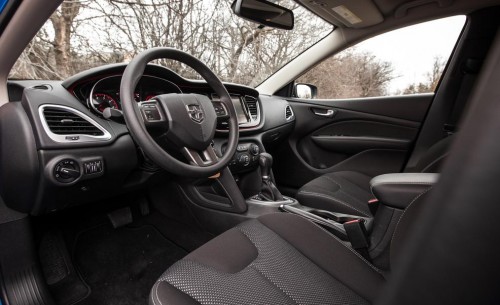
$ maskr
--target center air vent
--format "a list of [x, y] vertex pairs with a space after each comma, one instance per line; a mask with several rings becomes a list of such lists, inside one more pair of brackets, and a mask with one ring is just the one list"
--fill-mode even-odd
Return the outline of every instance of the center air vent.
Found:
[[253, 120], [257, 120], [258, 118], [258, 107], [257, 103], [258, 103], [256, 99], [252, 97], [248, 96], [246, 96], [245, 99], [248, 109]]
[[293, 117], [294, 116], [293, 111], [290, 105], [287, 105], [285, 109], [285, 116], [286, 120], [291, 120]]
[[95, 121], [86, 115], [75, 109], [66, 106], [50, 105], [44, 105], [39, 108], [43, 126], [47, 133], [54, 141], [61, 142], [84, 142], [100, 140], [108, 140], [112, 137], [106, 130]]

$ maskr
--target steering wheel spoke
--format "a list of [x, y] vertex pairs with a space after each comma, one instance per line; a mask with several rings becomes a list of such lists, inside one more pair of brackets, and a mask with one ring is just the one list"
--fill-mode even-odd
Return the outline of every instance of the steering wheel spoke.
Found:
[[183, 147], [181, 150], [182, 153], [192, 165], [196, 165], [201, 167], [205, 167], [217, 163], [219, 159], [212, 145], [210, 145], [204, 150], [200, 152], [193, 149], [187, 147]]

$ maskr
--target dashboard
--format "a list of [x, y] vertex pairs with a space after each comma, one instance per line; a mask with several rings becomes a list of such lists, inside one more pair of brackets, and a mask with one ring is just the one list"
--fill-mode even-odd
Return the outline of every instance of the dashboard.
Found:
[[[0, 138], [9, 139], [9, 145], [0, 145], [0, 180], [4, 182], [0, 188], [0, 195], [9, 206], [19, 211], [36, 215], [44, 214], [114, 196], [143, 186], [153, 176], [162, 171], [146, 157], [134, 142], [123, 120], [106, 119], [102, 112], [107, 108], [121, 110], [120, 83], [126, 64], [116, 64], [91, 69], [75, 75], [63, 81], [37, 80], [9, 80], [8, 85], [10, 103], [0, 108], [0, 119], [2, 123]], [[288, 136], [293, 129], [295, 118], [287, 101], [280, 97], [260, 95], [255, 89], [238, 84], [224, 83], [235, 107], [239, 124], [240, 141], [237, 152], [229, 166], [235, 175], [256, 169], [258, 152], [265, 150], [266, 145], [275, 145]], [[148, 64], [134, 92], [135, 102], [143, 102], [164, 94], [203, 94], [211, 99], [218, 117], [216, 134], [213, 144], [215, 149], [220, 152], [224, 151], [228, 129], [226, 109], [205, 81], [189, 80], [164, 67]], [[11, 130], [16, 130], [15, 137], [12, 136]]]
[[[159, 66], [149, 65], [134, 91], [134, 98], [137, 103], [154, 99], [157, 95], [189, 93], [202, 94], [208, 96], [212, 101], [218, 117], [217, 132], [222, 133], [227, 132], [228, 124], [228, 111], [204, 81], [189, 80], [183, 78], [172, 71]], [[63, 84], [77, 99], [96, 115], [101, 116], [106, 108], [110, 108], [118, 110], [122, 109], [120, 94], [121, 71], [114, 73], [113, 67], [106, 72], [92, 73], [85, 72], [74, 79], [66, 80]], [[258, 100], [258, 92], [252, 88], [235, 84], [225, 84], [231, 96], [237, 115], [240, 131], [255, 131], [263, 126], [261, 111], [261, 106]]]

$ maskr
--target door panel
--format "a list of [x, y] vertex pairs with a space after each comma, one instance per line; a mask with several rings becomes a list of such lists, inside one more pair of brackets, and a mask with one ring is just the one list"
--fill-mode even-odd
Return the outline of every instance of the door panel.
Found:
[[361, 152], [370, 149], [390, 149], [407, 150], [411, 141], [410, 139], [397, 139], [381, 137], [353, 136], [333, 135], [335, 136], [325, 135], [313, 135], [311, 138], [313, 143], [314, 143], [319, 147], [334, 152], [353, 154]]
[[398, 172], [402, 169], [408, 153], [418, 133], [422, 121], [433, 97], [433, 94], [342, 100], [308, 100], [288, 99], [296, 117], [295, 128], [287, 143], [275, 148], [271, 151], [275, 156], [274, 174], [279, 185], [296, 189], [313, 179], [325, 173], [348, 170], [357, 171], [372, 176], [393, 172]]

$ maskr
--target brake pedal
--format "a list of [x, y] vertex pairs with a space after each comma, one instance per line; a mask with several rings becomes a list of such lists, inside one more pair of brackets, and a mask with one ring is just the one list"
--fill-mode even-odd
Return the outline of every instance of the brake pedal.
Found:
[[150, 214], [150, 209], [149, 204], [147, 200], [148, 199], [144, 199], [140, 201], [139, 206], [140, 212], [142, 216], [146, 216]]
[[133, 222], [133, 218], [132, 213], [130, 207], [126, 207], [114, 211], [107, 214], [108, 218], [112, 224], [115, 229], [129, 224]]

